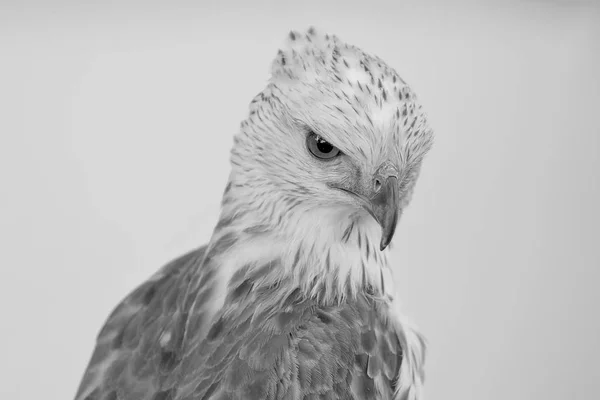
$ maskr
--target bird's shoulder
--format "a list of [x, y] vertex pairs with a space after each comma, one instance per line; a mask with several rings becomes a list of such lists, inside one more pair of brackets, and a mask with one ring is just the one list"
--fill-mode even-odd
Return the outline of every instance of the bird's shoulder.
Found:
[[[130, 292], [112, 311], [98, 334], [95, 347], [76, 395], [75, 399], [108, 399], [129, 398], [135, 392], [137, 398], [153, 398], [152, 393], [161, 392], [163, 378], [170, 373], [176, 363], [176, 346], [180, 346], [185, 322], [185, 293], [195, 274], [194, 270], [205, 254], [206, 246], [202, 246], [175, 259], [164, 266], [149, 279]], [[170, 338], [170, 345], [162, 347], [157, 344]], [[179, 337], [163, 337], [166, 332], [170, 335]]]

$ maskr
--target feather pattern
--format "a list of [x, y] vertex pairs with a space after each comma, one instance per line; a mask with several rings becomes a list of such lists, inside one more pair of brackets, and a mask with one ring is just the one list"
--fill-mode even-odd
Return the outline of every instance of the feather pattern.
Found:
[[[336, 36], [319, 34], [312, 28], [305, 33], [291, 32], [285, 47], [276, 54], [269, 85], [251, 102], [249, 115], [235, 137], [231, 157], [232, 170], [223, 195], [221, 214], [209, 243], [172, 261], [132, 292], [114, 309], [97, 337], [96, 346], [76, 395], [76, 400], [340, 399], [421, 400], [426, 341], [401, 312], [394, 287], [388, 247], [381, 249], [382, 227], [358, 199], [374, 193], [373, 179], [381, 165], [396, 172], [389, 191], [396, 196], [389, 205], [398, 217], [410, 200], [425, 155], [434, 138], [425, 115], [408, 85], [383, 61], [339, 40]], [[314, 134], [338, 148], [343, 156], [324, 162], [308, 154], [306, 142]]]
[[[164, 267], [157, 275], [133, 291], [115, 310], [108, 319], [98, 338], [98, 343], [76, 398], [81, 399], [333, 399], [392, 399], [403, 360], [401, 340], [388, 316], [390, 312], [388, 303], [374, 295], [364, 293], [342, 304], [325, 306], [315, 299], [309, 298], [299, 290], [280, 290], [289, 283], [284, 281], [276, 285], [260, 285], [264, 277], [280, 266], [274, 263], [256, 269], [244, 268], [230, 281], [227, 306], [208, 323], [203, 317], [203, 308], [197, 300], [194, 305], [198, 310], [185, 310], [186, 302], [180, 301], [182, 289], [189, 284], [191, 276], [198, 274], [199, 260], [203, 260], [206, 251], [204, 247], [187, 254]], [[183, 343], [183, 327], [186, 323], [194, 331], [206, 324], [208, 328], [206, 336], [193, 335]]]

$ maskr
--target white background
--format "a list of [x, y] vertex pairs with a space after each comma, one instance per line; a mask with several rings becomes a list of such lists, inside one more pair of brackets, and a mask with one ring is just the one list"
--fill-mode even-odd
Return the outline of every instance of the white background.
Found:
[[434, 3], [418, 6], [362, 0], [334, 3], [304, 2], [262, 2], [116, 3], [98, 6], [66, 1], [0, 3], [0, 370], [2, 399], [72, 399], [92, 350], [95, 337], [108, 313], [124, 295], [169, 259], [208, 240], [229, 169], [228, 159], [233, 137], [252, 97], [264, 87], [271, 62], [289, 30], [316, 26], [385, 59], [412, 85], [427, 110], [437, 135], [435, 146], [426, 161], [412, 204], [403, 216], [396, 238], [397, 285], [407, 313], [419, 324], [429, 340], [426, 389], [427, 399], [594, 399], [600, 397], [600, 177], [600, 8], [575, 2]]

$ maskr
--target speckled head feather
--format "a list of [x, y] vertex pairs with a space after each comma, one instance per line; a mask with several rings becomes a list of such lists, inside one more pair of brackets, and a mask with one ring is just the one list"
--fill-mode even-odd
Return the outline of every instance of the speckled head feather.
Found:
[[[222, 222], [216, 231], [238, 230], [242, 227], [251, 232], [274, 232], [286, 245], [284, 249], [288, 258], [302, 257], [305, 262], [293, 263], [294, 270], [285, 272], [301, 275], [298, 279], [328, 298], [356, 292], [365, 281], [381, 291], [381, 271], [386, 269], [387, 251], [379, 252], [380, 228], [357, 201], [344, 190], [366, 194], [377, 170], [383, 163], [389, 162], [398, 171], [399, 215], [409, 202], [422, 160], [432, 143], [432, 131], [415, 95], [395, 71], [380, 59], [343, 42], [333, 35], [321, 35], [312, 28], [305, 33], [290, 32], [283, 50], [279, 51], [272, 65], [272, 76], [268, 85], [251, 103], [249, 117], [242, 123], [240, 133], [236, 136], [231, 158], [233, 168], [223, 202]], [[343, 155], [331, 161], [317, 160], [306, 148], [307, 135], [315, 133], [342, 151]], [[322, 281], [323, 285], [314, 285], [313, 278]], [[322, 291], [320, 286], [338, 289]]]
[[113, 311], [99, 335], [97, 345], [76, 397], [80, 400], [137, 398], [145, 400], [240, 399], [288, 399], [421, 400], [425, 341], [401, 313], [389, 260], [389, 246], [399, 217], [410, 199], [423, 158], [432, 143], [432, 132], [414, 94], [396, 72], [383, 61], [330, 35], [319, 34], [312, 28], [305, 33], [291, 32], [272, 64], [272, 76], [266, 88], [251, 101], [249, 117], [242, 123], [231, 153], [232, 168], [223, 198], [221, 215], [208, 244], [171, 262], [126, 297]]

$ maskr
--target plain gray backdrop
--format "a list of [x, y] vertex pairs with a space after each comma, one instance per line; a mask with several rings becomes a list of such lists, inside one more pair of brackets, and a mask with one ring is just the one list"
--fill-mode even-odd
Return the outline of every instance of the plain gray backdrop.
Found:
[[400, 221], [394, 255], [398, 290], [406, 311], [428, 337], [426, 393], [427, 399], [600, 399], [600, 209], [600, 83], [600, 8], [589, 3], [525, 1], [521, 2], [422, 3], [355, 1], [335, 2], [252, 2], [117, 2], [94, 6], [80, 2], [0, 2], [0, 314], [2, 321], [0, 348], [0, 399], [72, 399], [104, 319], [121, 298], [168, 260], [209, 240], [229, 168], [229, 148], [250, 101], [265, 85], [271, 62], [290, 29], [304, 30], [312, 24], [387, 60], [416, 91], [436, 132], [436, 143], [426, 162], [412, 203]]

